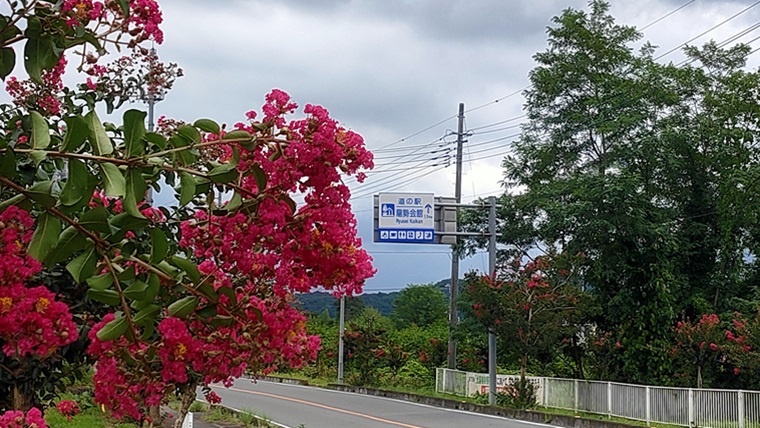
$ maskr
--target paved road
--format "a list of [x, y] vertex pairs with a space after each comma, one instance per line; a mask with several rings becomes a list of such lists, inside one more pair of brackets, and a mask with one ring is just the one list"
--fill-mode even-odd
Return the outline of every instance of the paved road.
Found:
[[481, 428], [495, 427], [504, 428], [531, 428], [549, 426], [468, 412], [434, 407], [385, 398], [352, 393], [347, 393], [317, 388], [260, 381], [254, 384], [251, 380], [239, 380], [229, 389], [219, 386], [212, 389], [222, 397], [224, 405], [240, 410], [251, 411], [291, 428], [325, 428], [348, 427], [378, 428], [385, 427], [424, 428], [422, 427], [447, 428], [474, 427]]

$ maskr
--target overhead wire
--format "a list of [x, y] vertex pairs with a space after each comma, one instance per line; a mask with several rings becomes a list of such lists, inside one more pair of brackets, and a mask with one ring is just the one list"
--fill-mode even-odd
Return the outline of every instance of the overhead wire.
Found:
[[[753, 24], [741, 31], [733, 35], [717, 44], [717, 48], [723, 48], [729, 44], [752, 32], [760, 27], [760, 22], [756, 22], [758, 23]], [[686, 58], [675, 66], [680, 67], [685, 65], [692, 64], [698, 60], [695, 58]], [[760, 37], [756, 37], [744, 43], [744, 44], [749, 45], [756, 40], [760, 39]]]
[[654, 60], [658, 60], [678, 50], [701, 37], [718, 28], [747, 12], [753, 8], [760, 4], [760, 0], [759, 0], [754, 3], [739, 12], [724, 20], [710, 28], [675, 47], [664, 53], [654, 58]]
[[642, 31], [649, 28], [654, 25], [667, 18], [686, 7], [695, 2], [697, 0], [691, 0], [686, 3], [672, 11], [639, 29], [639, 31]]

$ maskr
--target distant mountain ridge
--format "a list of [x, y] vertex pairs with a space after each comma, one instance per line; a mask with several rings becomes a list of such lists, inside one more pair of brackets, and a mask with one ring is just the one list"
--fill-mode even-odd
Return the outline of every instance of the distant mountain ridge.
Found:
[[[329, 292], [317, 291], [317, 292], [298, 294], [297, 299], [296, 306], [308, 313], [317, 315], [323, 313], [326, 309], [331, 317], [335, 317], [338, 308], [337, 299]], [[393, 309], [393, 302], [400, 293], [400, 291], [396, 291], [387, 293], [383, 292], [374, 293], [368, 292], [356, 297], [367, 307], [372, 307], [378, 310], [383, 316], [389, 316]], [[449, 285], [450, 279], [443, 279], [434, 284], [437, 288], [438, 286], [448, 299], [449, 294]]]

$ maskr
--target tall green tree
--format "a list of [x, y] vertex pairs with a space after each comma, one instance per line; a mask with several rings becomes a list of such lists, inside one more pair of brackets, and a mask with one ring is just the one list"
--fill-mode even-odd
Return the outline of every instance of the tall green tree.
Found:
[[403, 328], [415, 325], [419, 327], [425, 327], [442, 322], [446, 323], [448, 311], [448, 306], [446, 298], [441, 290], [432, 284], [425, 284], [423, 285], [410, 285], [401, 291], [399, 295], [393, 302], [393, 311], [390, 316], [397, 328]]
[[604, 1], [591, 0], [588, 11], [568, 9], [552, 21], [546, 50], [535, 55], [536, 68], [531, 71], [525, 106], [528, 120], [511, 156], [504, 159], [506, 193], [500, 200], [501, 242], [520, 253], [544, 249], [583, 256], [582, 276], [584, 287], [594, 295], [602, 311], [587, 323], [614, 336], [613, 370], [608, 373], [615, 379], [644, 382], [669, 379], [671, 360], [667, 354], [676, 320], [732, 310], [738, 298], [752, 294], [759, 277], [751, 258], [758, 252], [757, 208], [760, 173], [754, 147], [757, 138], [760, 75], [743, 70], [750, 48], [740, 45], [725, 50], [714, 43], [685, 49], [689, 59], [684, 65], [660, 64], [653, 59], [654, 47], [645, 43], [638, 52], [630, 46], [642, 38], [635, 28], [617, 24]]
[[[569, 254], [584, 254], [586, 284], [605, 305], [604, 316], [596, 320], [603, 328], [620, 332], [624, 351], [621, 377], [631, 380], [643, 380], [642, 375], [666, 376], [668, 365], [659, 349], [664, 347], [674, 313], [672, 289], [678, 286], [671, 257], [677, 250], [677, 244], [666, 228], [668, 209], [657, 204], [654, 172], [659, 160], [648, 139], [658, 111], [670, 101], [650, 80], [651, 48], [646, 45], [638, 55], [629, 45], [642, 37], [634, 28], [616, 24], [609, 12], [609, 5], [601, 1], [591, 1], [587, 12], [568, 9], [554, 19], [555, 26], [548, 29], [548, 49], [534, 56], [538, 66], [530, 72], [531, 88], [526, 91], [526, 111], [529, 120], [520, 139], [515, 146], [515, 154], [504, 161], [506, 183], [513, 189], [525, 189], [523, 193], [505, 195], [505, 206], [521, 210], [521, 214], [507, 214], [524, 218], [523, 227], [507, 231], [506, 239], [531, 243], [536, 246], [553, 246]], [[528, 232], [529, 236], [508, 236]]]

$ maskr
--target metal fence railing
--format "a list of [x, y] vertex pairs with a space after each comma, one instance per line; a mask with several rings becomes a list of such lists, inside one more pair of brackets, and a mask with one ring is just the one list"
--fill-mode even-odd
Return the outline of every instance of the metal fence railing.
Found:
[[[608, 382], [539, 377], [530, 377], [536, 388], [538, 404], [548, 407], [587, 412], [651, 422], [687, 426], [717, 428], [752, 428], [760, 426], [760, 391], [701, 389], [661, 387]], [[488, 375], [440, 368], [436, 370], [436, 391], [461, 396], [470, 396], [488, 391]], [[497, 389], [501, 389], [515, 380], [515, 376], [497, 375]]]

